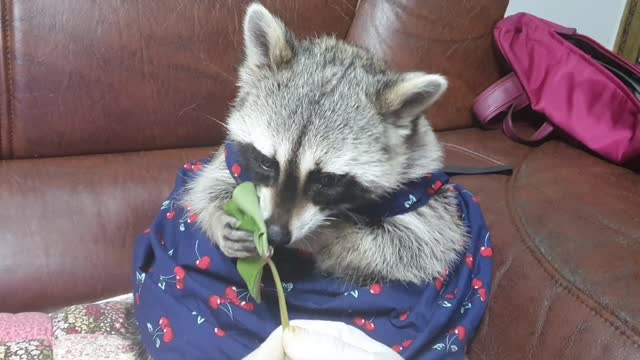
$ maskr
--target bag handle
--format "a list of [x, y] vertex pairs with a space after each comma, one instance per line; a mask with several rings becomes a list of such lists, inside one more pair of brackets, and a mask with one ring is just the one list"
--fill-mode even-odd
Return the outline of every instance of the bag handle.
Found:
[[537, 143], [543, 140], [549, 136], [555, 129], [553, 125], [550, 122], [546, 121], [531, 135], [527, 136], [517, 133], [513, 124], [512, 115], [514, 111], [515, 106], [512, 106], [509, 110], [504, 120], [502, 125], [503, 131], [506, 135], [508, 137], [514, 141], [526, 144], [532, 145]]
[[554, 128], [552, 124], [547, 121], [533, 134], [528, 136], [520, 134], [515, 130], [512, 117], [513, 113], [531, 104], [517, 76], [512, 72], [501, 79], [478, 96], [474, 102], [473, 111], [482, 126], [486, 128], [496, 128], [493, 124], [499, 115], [506, 111], [507, 113], [502, 124], [503, 131], [505, 135], [514, 141], [526, 144], [534, 144], [546, 138], [553, 132]]
[[506, 165], [500, 165], [502, 166], [486, 167], [459, 167], [455, 166], [445, 167], [441, 170], [449, 176], [466, 175], [480, 175], [497, 174], [510, 176], [513, 172], [513, 167]]

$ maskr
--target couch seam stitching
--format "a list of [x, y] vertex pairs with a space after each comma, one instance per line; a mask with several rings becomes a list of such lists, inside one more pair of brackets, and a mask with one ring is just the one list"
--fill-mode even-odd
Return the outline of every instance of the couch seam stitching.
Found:
[[8, 127], [8, 135], [7, 139], [8, 143], [8, 152], [6, 158], [11, 160], [13, 151], [14, 120], [14, 112], [13, 105], [14, 99], [13, 92], [14, 88], [13, 83], [13, 72], [11, 54], [11, 39], [12, 41], [9, 22], [10, 18], [9, 11], [9, 5], [7, 5], [7, 1], [1, 1], [1, 10], [3, 14], [3, 30], [2, 28], [4, 48], [2, 49], [3, 53], [6, 78], [6, 82], [5, 86], [6, 92], [6, 108]]
[[445, 142], [442, 142], [443, 145], [457, 151], [469, 154], [470, 155], [475, 158], [489, 161], [499, 165], [505, 165], [504, 163], [487, 156], [461, 146]]
[[[4, 46], [5, 22], [4, 18], [5, 10], [5, 0], [0, 0], [0, 14], [3, 18], [2, 21], [2, 25], [0, 28], [0, 32], [2, 32], [3, 48]], [[3, 159], [3, 150], [2, 143], [3, 145], [2, 130], [2, 111], [2, 107], [7, 105], [5, 104], [0, 104], [0, 160]], [[2, 49], [3, 52], [2, 63], [0, 63], [0, 67], [5, 68], [6, 57], [4, 59], [4, 49]], [[1, 84], [5, 90], [5, 97], [6, 95], [6, 84]]]
[[350, 20], [351, 20], [348, 27], [347, 28], [342, 37], [343, 40], [346, 40], [350, 33], [356, 18], [358, 15], [358, 9], [360, 5], [361, 0], [357, 0], [355, 7], [353, 9], [353, 15]]

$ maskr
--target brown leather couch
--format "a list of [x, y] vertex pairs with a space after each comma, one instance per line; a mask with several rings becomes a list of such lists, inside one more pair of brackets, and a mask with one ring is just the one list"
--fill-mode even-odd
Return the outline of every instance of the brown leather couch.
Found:
[[[185, 161], [206, 157], [224, 137], [221, 124], [235, 91], [236, 68], [241, 56], [241, 17], [248, 0], [37, 0], [21, 1], [1, 0], [0, 121], [0, 259], [0, 312], [41, 311], [127, 292], [133, 239], [148, 225], [171, 188], [176, 171]], [[492, 45], [491, 28], [504, 13], [508, 0], [264, 0], [265, 5], [281, 17], [299, 35], [330, 33], [372, 50], [398, 69], [441, 72], [450, 78], [450, 90], [429, 115], [447, 149], [448, 165], [480, 166], [508, 163], [517, 169], [512, 177], [496, 175], [464, 177], [455, 179], [478, 195], [495, 240], [495, 281], [490, 308], [470, 352], [473, 359], [640, 359], [640, 177], [555, 140], [534, 148], [512, 143], [499, 132], [475, 129], [470, 108], [473, 98], [502, 75]]]

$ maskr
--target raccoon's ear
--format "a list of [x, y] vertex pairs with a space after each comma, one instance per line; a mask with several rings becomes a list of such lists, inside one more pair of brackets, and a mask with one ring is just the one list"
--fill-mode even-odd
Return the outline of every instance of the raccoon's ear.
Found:
[[249, 66], [258, 68], [267, 66], [275, 70], [289, 62], [293, 55], [293, 36], [289, 33], [281, 20], [274, 16], [264, 7], [258, 3], [253, 3], [248, 8], [244, 20], [244, 37], [246, 62]]
[[406, 127], [426, 109], [439, 99], [447, 87], [447, 81], [445, 77], [435, 74], [429, 74], [418, 72], [411, 72], [401, 74], [384, 86], [380, 95], [378, 104], [383, 117], [388, 120], [401, 127]]

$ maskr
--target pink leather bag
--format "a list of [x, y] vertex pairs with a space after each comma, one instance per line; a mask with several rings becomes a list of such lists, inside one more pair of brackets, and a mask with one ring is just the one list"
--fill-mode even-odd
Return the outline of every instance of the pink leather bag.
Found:
[[[525, 13], [520, 13], [501, 20], [493, 32], [498, 47], [513, 72], [506, 76], [476, 98], [473, 110], [479, 121], [486, 126], [490, 126], [505, 114], [502, 126], [506, 135], [515, 141], [528, 144], [535, 144], [547, 138], [557, 129], [573, 138], [602, 157], [619, 164], [626, 164], [640, 160], [640, 70], [590, 38], [577, 33], [575, 29], [567, 28]], [[518, 133], [513, 124], [513, 113], [526, 107], [543, 115], [547, 120], [533, 135], [527, 136]]]

